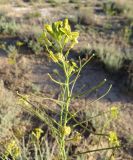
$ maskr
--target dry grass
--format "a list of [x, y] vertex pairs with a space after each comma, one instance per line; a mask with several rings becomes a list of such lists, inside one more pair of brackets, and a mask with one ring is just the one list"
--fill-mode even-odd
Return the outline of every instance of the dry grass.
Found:
[[4, 88], [4, 85], [2, 79], [0, 82], [0, 140], [2, 140], [4, 138], [12, 136], [11, 131], [13, 126], [15, 126], [19, 124], [20, 122], [20, 116], [19, 116], [21, 112], [21, 110], [18, 106], [17, 108], [17, 103], [16, 99], [12, 93]]
[[133, 1], [131, 0], [117, 0], [116, 3], [121, 6], [122, 6], [122, 7], [124, 10], [124, 15], [128, 18], [133, 18]]

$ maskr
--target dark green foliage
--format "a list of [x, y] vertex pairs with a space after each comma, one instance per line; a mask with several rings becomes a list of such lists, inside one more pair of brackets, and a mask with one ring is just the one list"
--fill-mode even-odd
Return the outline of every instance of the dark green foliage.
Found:
[[103, 6], [102, 6], [104, 13], [108, 15], [113, 16], [121, 14], [123, 10], [122, 9], [122, 8], [115, 3], [113, 2], [107, 2], [103, 3]]
[[127, 25], [124, 30], [124, 38], [126, 42], [132, 45], [133, 43], [133, 23], [130, 23], [128, 27]]

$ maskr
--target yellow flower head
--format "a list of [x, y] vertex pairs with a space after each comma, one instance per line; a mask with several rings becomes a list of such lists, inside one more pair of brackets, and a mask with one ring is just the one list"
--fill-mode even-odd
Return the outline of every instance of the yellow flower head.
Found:
[[51, 25], [46, 24], [45, 26], [44, 26], [47, 31], [47, 32], [52, 33], [53, 31]]
[[111, 116], [113, 119], [117, 119], [119, 114], [119, 111], [117, 107], [116, 106], [112, 106], [111, 109]]
[[32, 134], [38, 141], [40, 139], [41, 135], [43, 132], [44, 131], [40, 128], [35, 128], [33, 132], [32, 130]]
[[70, 25], [69, 24], [68, 19], [65, 19], [63, 23], [64, 23], [64, 27], [67, 31], [71, 31]]
[[67, 136], [70, 135], [71, 131], [71, 130], [70, 126], [64, 126], [62, 129], [62, 131], [63, 135]]
[[17, 40], [16, 45], [20, 47], [21, 46], [25, 43], [22, 43], [24, 42], [18, 41]]
[[72, 138], [72, 142], [73, 142], [77, 143], [81, 141], [82, 137], [80, 133], [78, 132], [76, 132], [76, 135]]
[[120, 144], [120, 143], [117, 136], [116, 132], [110, 131], [109, 134], [109, 141], [111, 145], [115, 146], [119, 146]]
[[10, 155], [15, 158], [18, 158], [20, 156], [21, 152], [21, 151], [16, 141], [15, 140], [11, 140], [7, 145], [6, 147], [6, 151], [5, 155], [8, 155], [6, 156]]
[[58, 21], [51, 24], [46, 24], [44, 27], [44, 31], [42, 35], [40, 36], [39, 41], [42, 45], [45, 45], [47, 50], [49, 53], [49, 57], [56, 63], [58, 63], [59, 60], [63, 61], [64, 60], [60, 59], [62, 57], [58, 57], [58, 54], [53, 54], [53, 51], [56, 51], [57, 53], [61, 51], [66, 47], [68, 48], [69, 46], [69, 49], [67, 53], [67, 55], [69, 54], [69, 50], [74, 47], [75, 44], [78, 43], [79, 32], [75, 32], [71, 31], [71, 27], [69, 23], [68, 19], [63, 20], [65, 21]]

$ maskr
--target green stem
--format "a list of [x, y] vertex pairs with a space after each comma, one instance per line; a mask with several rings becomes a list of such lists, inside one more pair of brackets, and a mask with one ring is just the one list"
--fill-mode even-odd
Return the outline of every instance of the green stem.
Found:
[[67, 117], [70, 103], [70, 90], [69, 81], [69, 77], [67, 77], [66, 82], [66, 101], [65, 114], [64, 121], [64, 125], [66, 125], [67, 121]]
[[[64, 109], [66, 105], [65, 97], [66, 97], [66, 87], [67, 89], [66, 83], [63, 84], [66, 84], [62, 86], [62, 94], [61, 101], [65, 102], [65, 104], [62, 104], [61, 106], [60, 119], [60, 124], [62, 127], [63, 123], [64, 111]], [[67, 75], [65, 63], [63, 63], [63, 70], [65, 74], [65, 77]]]
[[62, 136], [60, 140], [60, 158], [63, 160], [67, 160], [67, 157], [65, 149], [65, 137], [62, 133]]

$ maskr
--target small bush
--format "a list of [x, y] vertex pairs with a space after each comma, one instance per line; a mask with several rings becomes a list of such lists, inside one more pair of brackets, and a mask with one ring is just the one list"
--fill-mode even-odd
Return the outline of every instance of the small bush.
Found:
[[30, 40], [28, 43], [28, 47], [36, 54], [37, 54], [41, 53], [44, 49], [41, 45], [37, 40]]
[[16, 34], [20, 29], [20, 25], [17, 24], [16, 21], [12, 20], [9, 20], [5, 17], [0, 17], [0, 33], [13, 35], [17, 35]]
[[17, 101], [13, 94], [9, 91], [4, 88], [4, 84], [2, 80], [0, 82], [0, 142], [4, 138], [12, 136], [11, 131], [13, 126], [15, 126], [19, 124], [20, 122], [20, 118], [19, 114], [21, 113], [21, 109], [18, 107], [17, 106]]
[[114, 44], [110, 44], [106, 43], [106, 45], [103, 41], [103, 44], [99, 43], [98, 43], [94, 45], [94, 49], [96, 50], [97, 54], [97, 55], [105, 65], [105, 66], [109, 71], [114, 72], [112, 71], [117, 71], [122, 67], [124, 59], [124, 56], [120, 48], [117, 48]]
[[31, 51], [36, 54], [40, 54], [43, 50], [44, 52], [44, 47], [42, 46], [38, 40], [38, 35], [34, 34], [33, 36], [32, 34], [32, 38], [28, 37], [24, 37], [24, 42]]
[[41, 13], [36, 11], [37, 12], [33, 12], [31, 13], [25, 14], [25, 17], [26, 19], [39, 18], [41, 17]]
[[113, 16], [121, 14], [123, 10], [121, 10], [123, 9], [119, 7], [121, 6], [119, 6], [114, 2], [110, 2], [112, 1], [103, 3], [103, 6], [102, 6], [104, 13], [108, 15]]

